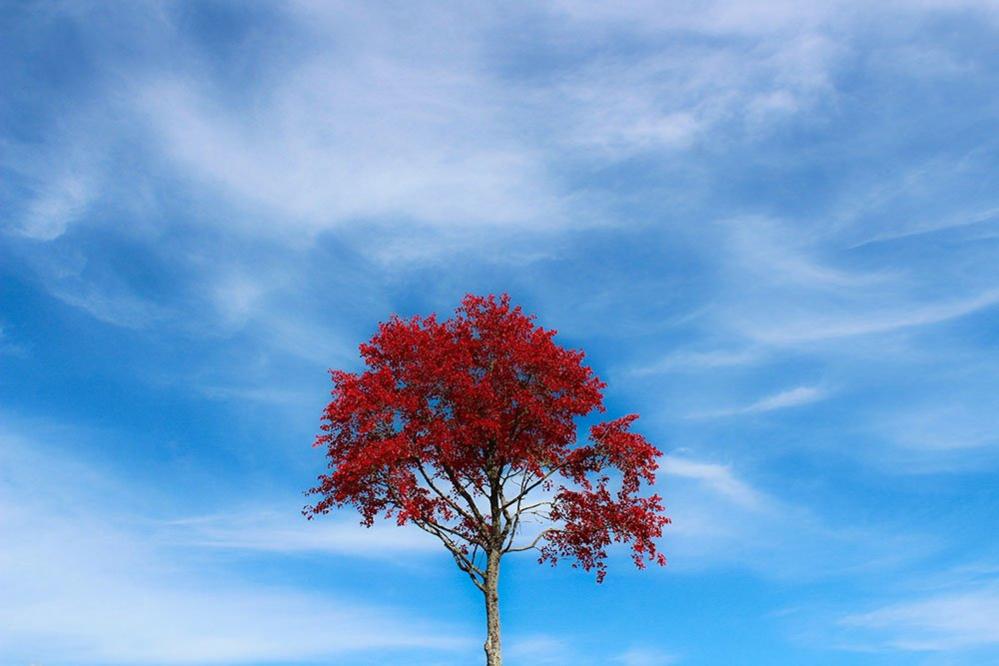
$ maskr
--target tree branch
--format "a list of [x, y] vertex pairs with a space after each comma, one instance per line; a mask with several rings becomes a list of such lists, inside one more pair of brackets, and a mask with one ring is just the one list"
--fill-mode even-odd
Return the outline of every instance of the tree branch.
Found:
[[[414, 460], [417, 468], [423, 478], [431, 489], [463, 518], [469, 522], [477, 525], [481, 525], [481, 516], [476, 515], [475, 517], [460, 507], [450, 496], [439, 489], [433, 482], [432, 478], [426, 471], [422, 464], [418, 460]], [[451, 486], [455, 486], [454, 481]]]
[[472, 581], [481, 591], [485, 592], [485, 573], [471, 561], [458, 545], [456, 544], [441, 531], [436, 529], [436, 525], [418, 520], [413, 520], [414, 524], [425, 531], [437, 537], [451, 553], [453, 558], [460, 570], [464, 571]]
[[529, 493], [541, 485], [564, 467], [566, 463], [561, 464], [553, 467], [535, 482], [526, 487], [518, 496], [507, 502], [505, 506], [508, 507], [519, 502]]
[[516, 548], [508, 547], [503, 551], [504, 553], [519, 552], [534, 549], [540, 541], [540, 540], [544, 538], [550, 533], [556, 531], [554, 528], [550, 528], [544, 530], [538, 534], [532, 542], [528, 545]]

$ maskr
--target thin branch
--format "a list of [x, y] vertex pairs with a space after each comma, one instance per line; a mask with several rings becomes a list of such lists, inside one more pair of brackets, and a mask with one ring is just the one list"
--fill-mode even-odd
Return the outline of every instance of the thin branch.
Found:
[[[451, 553], [458, 567], [468, 575], [477, 588], [485, 592], [484, 582], [485, 578], [484, 572], [469, 559], [460, 546], [447, 536], [444, 530], [453, 531], [438, 524], [431, 519], [419, 518], [411, 518], [412, 522], [421, 529], [438, 538]], [[386, 490], [398, 505], [402, 505], [401, 499], [390, 484], [386, 483]], [[483, 579], [476, 578], [476, 573]], [[465, 536], [460, 537], [467, 540]]]
[[485, 584], [484, 586], [485, 575], [480, 568], [474, 565], [456, 544], [441, 531], [434, 529], [434, 525], [415, 520], [414, 524], [425, 531], [437, 537], [451, 553], [453, 558], [460, 570], [464, 571], [472, 581], [481, 591], [485, 592]]
[[554, 502], [550, 501], [542, 501], [530, 505], [519, 508], [518, 510], [520, 513], [524, 513], [532, 511], [532, 510], [545, 505], [552, 506]]
[[502, 551], [505, 553], [520, 552], [533, 549], [537, 546], [541, 539], [545, 538], [549, 533], [556, 531], [552, 528], [542, 530], [529, 545], [515, 548], [509, 547]]
[[535, 482], [526, 487], [518, 496], [506, 503], [507, 507], [511, 506], [522, 500], [529, 493], [541, 485], [564, 467], [566, 463], [563, 463], [552, 468]]
[[426, 471], [422, 464], [417, 460], [415, 460], [416, 466], [422, 477], [433, 491], [462, 517], [471, 523], [476, 524], [481, 524], [481, 521], [477, 521], [472, 515], [460, 507], [450, 496], [443, 492], [434, 484], [431, 476]]
[[[527, 486], [529, 477], [525, 469], [522, 473], [520, 484], [520, 490], [517, 501], [517, 508], [514, 519], [511, 526], [509, 519], [505, 528], [503, 536], [504, 543], [509, 537], [509, 542], [506, 547], [508, 548], [512, 545], [517, 533], [521, 519], [522, 514], [521, 505], [522, 500], [525, 494], [525, 487]], [[506, 506], [504, 506], [503, 512], [509, 516]]]
[[485, 520], [475, 503], [473, 498], [457, 479], [453, 471], [448, 466], [441, 466], [452, 485], [465, 500], [477, 520], [477, 524], [484, 524]]
[[420, 519], [437, 528], [472, 545], [478, 545], [478, 541], [475, 539], [455, 528], [443, 524], [431, 518], [424, 517]]

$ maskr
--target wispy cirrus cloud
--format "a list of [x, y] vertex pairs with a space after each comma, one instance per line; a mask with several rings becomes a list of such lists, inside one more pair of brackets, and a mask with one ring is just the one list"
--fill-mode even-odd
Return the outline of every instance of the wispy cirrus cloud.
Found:
[[873, 307], [867, 312], [844, 312], [839, 315], [817, 312], [810, 318], [793, 318], [773, 326], [754, 326], [748, 330], [752, 336], [765, 343], [789, 344], [827, 340], [891, 332], [949, 321], [991, 308], [999, 304], [999, 290], [987, 290], [974, 296], [935, 303], [925, 303], [908, 307], [899, 305], [895, 312], [879, 311]]
[[[0, 554], [0, 586], [6, 591], [0, 618], [5, 628], [0, 647], [2, 659], [49, 663], [155, 664], [301, 662], [361, 652], [369, 655], [404, 650], [411, 654], [460, 653], [472, 645], [461, 632], [370, 602], [324, 595], [299, 587], [248, 580], [191, 555], [191, 548], [224, 547], [292, 552], [317, 549], [344, 553], [328, 530], [322, 539], [294, 529], [261, 528], [259, 516], [236, 521], [251, 530], [239, 538], [231, 531], [210, 530], [213, 520], [172, 522], [172, 529], [185, 531], [185, 539], [170, 538], [161, 522], [120, 508], [134, 490], [90, 465], [5, 429], [0, 435], [0, 460], [5, 471], [0, 480], [0, 533], [6, 546]], [[362, 553], [357, 541], [352, 552]]]
[[673, 353], [651, 363], [634, 367], [629, 372], [632, 376], [639, 377], [649, 376], [675, 372], [693, 372], [749, 365], [759, 362], [764, 358], [764, 353], [756, 349], [728, 350], [717, 350], [693, 351], [681, 351]]
[[988, 421], [987, 414], [995, 413], [996, 405], [989, 395], [977, 400], [969, 397], [955, 404], [924, 404], [915, 409], [883, 414], [876, 418], [873, 427], [875, 431], [888, 438], [892, 443], [905, 448], [938, 452], [970, 450], [999, 445], [999, 434]]
[[825, 516], [823, 511], [780, 492], [775, 492], [754, 479], [748, 478], [745, 470], [736, 465], [693, 457], [687, 452], [678, 452], [663, 457], [661, 492], [672, 522], [664, 534], [670, 565], [675, 571], [688, 572], [721, 567], [751, 570], [765, 577], [794, 580], [805, 580], [843, 575], [847, 572], [889, 571], [905, 562], [921, 560], [938, 547], [927, 535], [887, 526], [844, 526]]
[[695, 480], [704, 484], [714, 492], [723, 496], [745, 509], [760, 509], [765, 507], [771, 500], [762, 493], [737, 477], [730, 466], [707, 462], [674, 455], [665, 456], [661, 464], [663, 472], [668, 479], [676, 477]]
[[309, 521], [298, 514], [297, 507], [290, 507], [285, 511], [266, 509], [180, 518], [166, 522], [161, 526], [166, 538], [176, 543], [211, 548], [282, 553], [326, 553], [376, 559], [397, 559], [401, 553], [439, 553], [440, 545], [434, 538], [412, 527], [400, 527], [390, 522], [381, 522], [369, 528], [361, 526], [359, 516], [353, 514]]
[[586, 649], [578, 644], [578, 640], [572, 640], [546, 635], [516, 636], [504, 644], [505, 655], [511, 662], [549, 666], [568, 666], [579, 664], [587, 666], [610, 663], [628, 666], [661, 666], [681, 662], [678, 657], [661, 649], [646, 646], [629, 648], [620, 652]]
[[746, 405], [694, 413], [689, 417], [699, 419], [747, 415], [766, 413], [811, 404], [826, 399], [829, 395], [828, 391], [818, 386], [798, 386], [759, 399]]
[[[152, 141], [178, 169], [198, 174], [208, 186], [237, 206], [259, 205], [284, 219], [279, 227], [269, 225], [253, 230], [264, 234], [311, 234], [321, 230], [401, 217], [436, 227], [556, 225], [565, 220], [539, 154], [503, 128], [497, 89], [484, 88], [474, 73], [434, 67], [432, 63], [409, 64], [403, 53], [393, 60], [361, 52], [349, 64], [331, 57], [298, 64], [291, 76], [284, 77], [252, 116], [237, 113], [228, 100], [216, 98], [207, 82], [195, 80], [148, 82], [136, 98], [141, 115], [149, 120]], [[259, 215], [245, 218], [247, 223], [258, 224]]]
[[5, 355], [17, 356], [22, 357], [26, 355], [27, 351], [23, 346], [13, 341], [12, 337], [7, 331], [2, 323], [0, 323], [0, 356]]
[[618, 655], [613, 660], [614, 663], [618, 663], [624, 666], [665, 666], [668, 664], [673, 664], [681, 661], [678, 657], [658, 649], [638, 647], [633, 647]]
[[[907, 264], [881, 264], [876, 270], [856, 267], [859, 258], [834, 246], [829, 248], [829, 240], [794, 229], [789, 223], [768, 219], [742, 219], [725, 222], [720, 228], [728, 243], [724, 272], [725, 298], [716, 313], [732, 331], [760, 345], [790, 346], [890, 333], [938, 324], [986, 310], [999, 303], [999, 288], [985, 275], [960, 275], [962, 282], [943, 289]], [[985, 260], [985, 255], [971, 257], [976, 264]]]
[[47, 183], [44, 190], [40, 191], [24, 213], [18, 229], [23, 234], [33, 239], [42, 241], [55, 239], [62, 235], [68, 227], [83, 216], [94, 195], [94, 186], [88, 182], [88, 176], [76, 174], [68, 174], [53, 182]]
[[893, 603], [868, 611], [846, 615], [839, 620], [840, 626], [847, 630], [857, 645], [911, 652], [955, 652], [999, 646], [999, 587], [992, 580], [981, 587], [926, 595]]

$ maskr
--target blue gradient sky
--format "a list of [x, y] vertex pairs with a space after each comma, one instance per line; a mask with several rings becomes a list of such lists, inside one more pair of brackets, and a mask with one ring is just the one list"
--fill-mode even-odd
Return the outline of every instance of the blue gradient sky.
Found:
[[476, 664], [481, 660], [481, 600], [446, 555], [419, 533], [387, 527], [364, 533], [349, 513], [309, 525], [297, 514], [323, 460], [310, 446], [328, 390], [327, 367], [357, 368], [356, 348], [389, 313], [449, 312], [465, 292], [508, 292], [569, 346], [582, 348], [609, 385], [609, 415], [641, 412], [640, 430], [665, 451], [661, 488], [674, 521], [664, 542], [668, 568], [638, 573], [617, 553], [605, 585], [573, 569], [539, 567], [526, 555], [508, 565], [502, 591], [507, 660], [511, 665], [980, 664], [999, 662], [999, 10], [991, 1], [745, 2], [505, 4], [501, 7], [428, 4], [3, 2], [0, 11], [0, 664]]

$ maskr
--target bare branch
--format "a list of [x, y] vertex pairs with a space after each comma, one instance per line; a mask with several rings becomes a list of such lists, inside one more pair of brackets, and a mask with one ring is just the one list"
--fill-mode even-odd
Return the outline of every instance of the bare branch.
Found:
[[484, 524], [485, 520], [475, 503], [474, 499], [460, 482], [452, 470], [446, 466], [441, 466], [444, 472], [455, 489], [464, 499], [474, 515], [476, 519], [477, 524]]
[[481, 516], [478, 516], [479, 520], [463, 509], [447, 494], [441, 491], [434, 483], [431, 476], [428, 474], [423, 466], [418, 460], [414, 460], [417, 468], [423, 478], [431, 489], [443, 500], [461, 516], [469, 522], [477, 525], [481, 524]]
[[507, 547], [503, 552], [505, 553], [520, 552], [533, 549], [537, 546], [538, 543], [550, 533], [557, 530], [550, 528], [540, 532], [530, 544], [525, 546], [515, 548], [511, 547]]
[[517, 510], [521, 513], [525, 513], [530, 512], [535, 509], [542, 506], [552, 506], [554, 502], [550, 501], [541, 501], [527, 506], [521, 507]]
[[508, 517], [508, 521], [503, 534], [503, 539], [505, 543], [509, 538], [506, 548], [511, 547], [517, 533], [521, 519], [522, 512], [521, 509], [521, 503], [524, 496], [526, 487], [530, 478], [526, 470], [523, 470], [520, 484], [520, 492], [518, 493], [517, 508], [514, 519], [511, 524], [507, 507], [505, 502], [503, 510]]
[[[447, 536], [447, 532], [454, 533], [452, 529], [438, 524], [430, 518], [411, 518], [412, 522], [421, 529], [438, 538], [451, 553], [459, 569], [467, 573], [471, 580], [480, 590], [485, 591], [485, 573], [471, 561], [456, 542]], [[386, 490], [399, 505], [403, 504], [399, 495], [395, 492], [390, 484], [386, 484]], [[458, 537], [468, 541], [467, 537], [456, 533]], [[475, 576], [480, 576], [481, 580]]]
[[566, 463], [562, 463], [551, 468], [547, 473], [542, 476], [535, 482], [526, 487], [519, 495], [506, 503], [507, 507], [511, 506], [522, 500], [532, 491], [541, 485], [564, 467]]
[[437, 537], [451, 553], [453, 558], [460, 570], [464, 571], [480, 591], [485, 591], [485, 573], [473, 563], [457, 544], [446, 536], [442, 531], [438, 530], [434, 524], [417, 520], [412, 521], [421, 529]]

